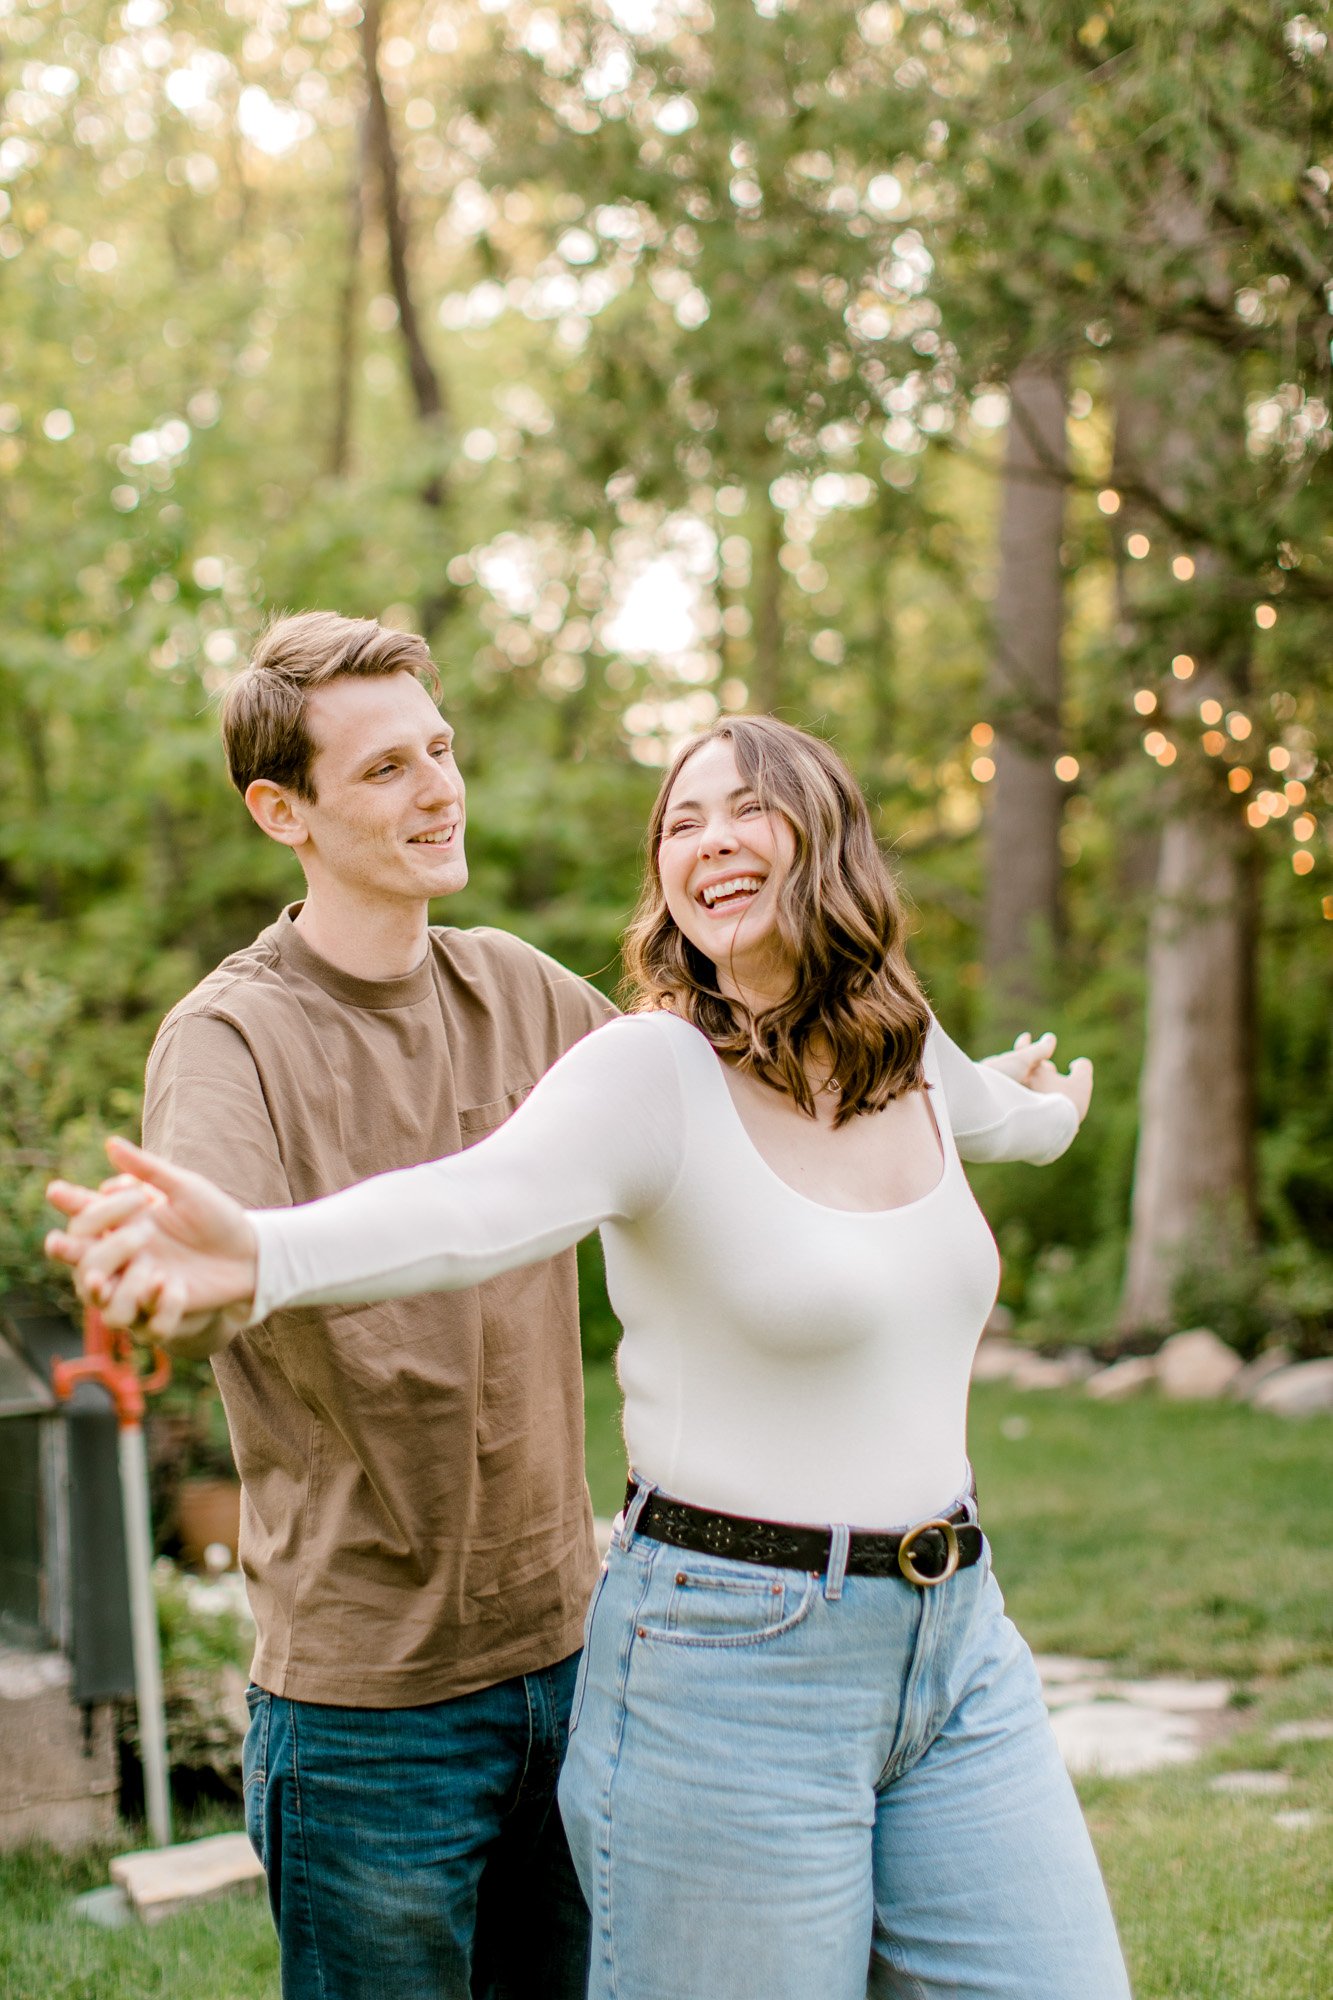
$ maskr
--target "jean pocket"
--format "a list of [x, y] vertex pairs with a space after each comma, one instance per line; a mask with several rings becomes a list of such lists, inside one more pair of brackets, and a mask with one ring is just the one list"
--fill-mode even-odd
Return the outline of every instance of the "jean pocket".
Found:
[[662, 1595], [654, 1590], [640, 1613], [639, 1633], [645, 1638], [678, 1645], [700, 1647], [735, 1647], [766, 1643], [803, 1621], [816, 1595], [816, 1578], [810, 1574], [708, 1560], [703, 1563], [670, 1549], [658, 1572], [671, 1579], [660, 1617], [654, 1617], [652, 1599]]
[[245, 1826], [251, 1844], [261, 1864], [266, 1866], [264, 1836], [265, 1802], [271, 1697], [267, 1691], [252, 1685], [245, 1691], [250, 1720], [243, 1747], [242, 1762]]

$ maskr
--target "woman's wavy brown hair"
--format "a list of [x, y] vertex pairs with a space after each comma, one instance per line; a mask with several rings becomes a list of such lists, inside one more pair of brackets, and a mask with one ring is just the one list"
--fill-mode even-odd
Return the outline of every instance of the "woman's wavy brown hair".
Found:
[[[922, 1057], [931, 1015], [906, 956], [904, 915], [896, 888], [874, 834], [865, 801], [850, 771], [828, 744], [774, 717], [724, 717], [679, 753], [663, 781], [648, 827], [644, 887], [623, 943], [626, 1004], [638, 1010], [666, 1006], [701, 1030], [720, 1054], [787, 1095], [809, 1116], [816, 1111], [804, 1064], [813, 1049], [840, 1085], [835, 1126], [923, 1085]], [[666, 907], [657, 860], [668, 801], [683, 768], [703, 746], [718, 739], [730, 744], [742, 777], [765, 809], [782, 813], [796, 840], [793, 863], [778, 891], [777, 926], [797, 970], [791, 994], [755, 1017], [722, 995], [715, 965], [680, 932]]]

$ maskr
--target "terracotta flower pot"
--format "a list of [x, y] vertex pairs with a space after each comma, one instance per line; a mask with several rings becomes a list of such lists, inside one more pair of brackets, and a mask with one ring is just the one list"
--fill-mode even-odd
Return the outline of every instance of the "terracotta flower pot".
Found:
[[179, 1484], [176, 1505], [176, 1526], [185, 1559], [192, 1564], [202, 1564], [205, 1550], [212, 1544], [221, 1544], [229, 1550], [234, 1562], [238, 1546], [241, 1493], [240, 1481], [222, 1478], [188, 1478]]

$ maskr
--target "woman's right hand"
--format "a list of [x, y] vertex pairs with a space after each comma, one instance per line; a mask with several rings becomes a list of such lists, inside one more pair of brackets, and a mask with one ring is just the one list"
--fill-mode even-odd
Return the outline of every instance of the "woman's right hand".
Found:
[[256, 1236], [246, 1210], [204, 1177], [176, 1167], [120, 1138], [107, 1141], [107, 1153], [122, 1178], [114, 1187], [96, 1192], [57, 1180], [48, 1187], [48, 1198], [69, 1220], [67, 1229], [50, 1231], [45, 1245], [48, 1256], [73, 1267], [80, 1297], [100, 1310], [109, 1324], [140, 1329], [170, 1347], [174, 1337], [193, 1338], [201, 1317], [253, 1301], [257, 1272]]

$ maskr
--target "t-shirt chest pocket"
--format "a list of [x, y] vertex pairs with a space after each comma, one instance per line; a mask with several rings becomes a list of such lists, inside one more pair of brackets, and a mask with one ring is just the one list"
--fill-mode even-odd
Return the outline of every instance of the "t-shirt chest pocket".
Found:
[[533, 1081], [514, 1086], [504, 1095], [467, 1109], [460, 1108], [458, 1115], [462, 1148], [466, 1149], [475, 1144], [505, 1123], [512, 1114], [532, 1091]]

